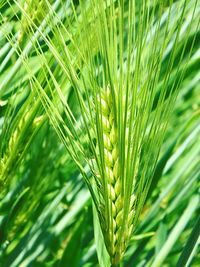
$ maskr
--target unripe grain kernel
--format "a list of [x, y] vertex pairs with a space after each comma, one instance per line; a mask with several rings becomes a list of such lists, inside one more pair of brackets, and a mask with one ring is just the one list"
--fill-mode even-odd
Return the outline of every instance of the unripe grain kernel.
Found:
[[106, 166], [106, 175], [109, 183], [112, 184], [113, 184], [115, 180], [114, 177], [113, 172], [111, 168]]
[[109, 136], [105, 134], [103, 134], [103, 137], [104, 147], [110, 150], [111, 150], [112, 146]]
[[113, 124], [110, 134], [110, 139], [112, 144], [115, 145], [116, 145], [117, 139], [117, 133], [115, 128]]
[[114, 188], [109, 184], [107, 185], [108, 189], [108, 193], [109, 197], [113, 200], [115, 200], [116, 197]]
[[119, 161], [118, 158], [114, 165], [113, 172], [115, 179], [117, 179], [118, 178], [120, 173], [119, 166]]
[[112, 156], [114, 161], [116, 161], [118, 159], [119, 153], [117, 145], [116, 144], [112, 151]]
[[113, 165], [113, 160], [112, 155], [110, 151], [106, 149], [104, 149], [105, 162], [108, 167], [112, 167]]
[[115, 205], [117, 209], [118, 213], [123, 207], [123, 201], [121, 196], [118, 196], [117, 201], [116, 199]]
[[102, 119], [102, 125], [103, 129], [105, 132], [109, 132], [110, 131], [110, 127], [111, 127], [109, 122], [108, 119], [103, 116]]
[[116, 218], [116, 222], [119, 227], [122, 223], [123, 219], [123, 212], [124, 211], [120, 210]]
[[117, 196], [120, 195], [121, 191], [121, 183], [120, 179], [117, 179], [116, 183], [114, 188]]

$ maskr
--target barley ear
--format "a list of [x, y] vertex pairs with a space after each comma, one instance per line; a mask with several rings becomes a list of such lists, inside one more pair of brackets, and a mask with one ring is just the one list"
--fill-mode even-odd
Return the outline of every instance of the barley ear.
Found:
[[37, 117], [35, 117], [35, 110], [30, 110], [26, 112], [26, 114], [19, 121], [17, 125], [13, 130], [8, 141], [8, 144], [1, 158], [0, 163], [0, 185], [3, 186], [7, 181], [11, 175], [14, 168], [19, 162], [22, 157], [23, 154], [29, 146], [32, 139], [43, 123], [46, 116], [42, 115]]
[[[103, 208], [101, 212], [104, 214], [104, 224], [102, 224], [102, 228], [104, 236], [106, 246], [111, 259], [111, 263], [114, 265], [118, 264], [122, 258], [128, 243], [132, 229], [132, 223], [134, 215], [134, 207], [135, 197], [136, 196], [132, 195], [131, 204], [129, 205], [129, 209], [128, 216], [124, 219], [124, 208], [125, 204], [124, 201], [124, 197], [122, 187], [122, 178], [120, 175], [120, 162], [119, 158], [118, 135], [118, 131], [117, 126], [114, 120], [114, 115], [113, 102], [112, 95], [109, 88], [105, 89], [107, 90], [101, 92], [99, 99], [103, 139], [103, 147], [105, 167], [104, 170], [104, 177], [101, 177], [101, 186], [105, 188], [103, 189], [104, 195], [101, 197], [104, 198], [104, 202], [101, 206], [105, 208], [105, 203], [108, 203], [108, 211]], [[124, 221], [126, 221], [126, 225], [124, 227]], [[105, 181], [103, 184], [103, 178]], [[105, 214], [108, 213], [108, 216]]]

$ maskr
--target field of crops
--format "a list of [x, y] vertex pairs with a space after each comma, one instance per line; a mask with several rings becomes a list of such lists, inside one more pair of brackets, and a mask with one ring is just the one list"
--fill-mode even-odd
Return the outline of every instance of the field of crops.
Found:
[[31, 0], [0, 0], [0, 267], [186, 267], [200, 267], [200, 113], [200, 0], [194, 0]]

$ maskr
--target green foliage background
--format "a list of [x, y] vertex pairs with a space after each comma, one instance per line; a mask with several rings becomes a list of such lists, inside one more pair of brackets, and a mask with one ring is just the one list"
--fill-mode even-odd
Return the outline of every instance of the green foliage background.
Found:
[[[74, 66], [84, 69], [84, 63], [74, 51], [67, 33], [71, 32], [78, 45], [92, 41], [94, 37], [90, 31], [95, 30], [95, 24], [88, 28], [88, 34], [85, 39], [80, 41], [81, 26], [78, 27], [73, 8], [77, 10], [78, 17], [80, 12], [79, 1], [52, 1], [52, 7], [44, 5], [36, 20], [33, 14], [34, 27], [23, 13], [24, 1], [8, 1], [0, 1], [0, 136], [1, 169], [0, 214], [0, 267], [37, 267], [41, 266], [72, 267], [78, 266], [89, 267], [98, 266], [104, 264], [100, 254], [102, 243], [98, 238], [94, 241], [94, 227], [98, 230], [97, 220], [92, 211], [92, 201], [79, 169], [66, 150], [64, 138], [58, 130], [63, 127], [67, 121], [65, 115], [67, 105], [77, 118], [80, 113], [79, 105], [73, 89], [67, 77], [58, 64], [59, 58], [57, 54], [63, 50], [58, 37], [61, 32], [70, 53], [74, 56]], [[194, 45], [188, 64], [183, 59], [181, 67], [186, 69], [174, 109], [170, 116], [167, 130], [148, 196], [137, 227], [124, 258], [123, 266], [131, 267], [152, 266], [199, 266], [200, 257], [198, 253], [199, 239], [199, 217], [200, 139], [200, 55], [199, 39], [200, 33], [199, 23], [200, 5], [199, 1], [190, 1], [190, 5], [197, 3], [196, 25], [191, 32], [191, 40], [195, 36], [194, 42], [189, 42], [185, 54], [190, 53], [190, 47]], [[58, 81], [57, 93], [61, 89], [59, 97], [53, 90], [54, 78]], [[51, 101], [48, 105], [41, 96], [43, 92], [42, 87]], [[175, 5], [177, 1], [165, 1], [165, 8]], [[83, 145], [86, 139], [83, 131], [79, 137]], [[149, 1], [151, 4], [158, 1]], [[95, 41], [94, 50], [90, 53], [95, 53]], [[52, 15], [50, 10], [55, 10]], [[85, 171], [89, 172], [86, 165]], [[66, 33], [64, 27], [68, 29]]]

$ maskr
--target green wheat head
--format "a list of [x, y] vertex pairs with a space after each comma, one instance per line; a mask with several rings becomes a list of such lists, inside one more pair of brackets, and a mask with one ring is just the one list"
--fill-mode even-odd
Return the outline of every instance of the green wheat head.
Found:
[[7, 126], [1, 134], [2, 140], [4, 136], [7, 136], [7, 141], [5, 144], [1, 143], [1, 149], [0, 172], [0, 184], [1, 186], [5, 184], [13, 173], [13, 171], [23, 157], [23, 155], [28, 148], [30, 144], [33, 137], [39, 129], [43, 123], [45, 118], [43, 115], [39, 116], [36, 116], [39, 102], [38, 101], [30, 106], [25, 105], [19, 113], [22, 114], [23, 112], [23, 117], [19, 119], [20, 115], [13, 119], [10, 118], [13, 123], [10, 131]]
[[[128, 214], [124, 216], [125, 206], [125, 198], [123, 190], [123, 179], [121, 171], [119, 152], [119, 148], [118, 129], [117, 124], [114, 118], [114, 105], [112, 95], [110, 89], [101, 90], [99, 98], [99, 107], [101, 111], [101, 115], [100, 119], [102, 127], [103, 143], [104, 167], [101, 174], [98, 175], [100, 187], [99, 189], [101, 196], [101, 213], [103, 216], [103, 222], [100, 220], [103, 232], [105, 238], [106, 246], [111, 258], [111, 262], [114, 264], [118, 264], [123, 256], [133, 229], [133, 218], [135, 213], [134, 206], [135, 202], [134, 187], [132, 188], [132, 192], [128, 209]], [[105, 203], [109, 204], [106, 211], [105, 207]], [[107, 211], [109, 220], [106, 220], [106, 213]], [[126, 221], [126, 225], [122, 224], [124, 219]], [[126, 141], [128, 138], [126, 135]], [[127, 148], [127, 143], [125, 145]]]
[[[60, 129], [54, 118], [57, 110], [39, 85], [35, 87], [43, 102], [52, 124], [72, 157], [77, 164], [89, 189], [96, 208], [106, 247], [113, 265], [119, 264], [122, 259], [130, 238], [137, 224], [139, 216], [146, 199], [153, 175], [170, 113], [174, 104], [184, 72], [180, 67], [182, 60], [187, 64], [188, 58], [184, 58], [185, 44], [179, 42], [179, 36], [186, 17], [189, 16], [191, 20], [184, 34], [184, 41], [188, 41], [188, 34], [199, 22], [192, 22], [195, 16], [190, 17], [191, 9], [184, 0], [174, 4], [164, 5], [162, 1], [154, 5], [149, 1], [143, 1], [139, 4], [135, 1], [97, 1], [93, 0], [86, 3], [82, 1], [75, 17], [76, 25], [80, 38], [75, 41], [66, 28], [62, 29], [69, 34], [70, 44], [67, 50], [64, 41], [58, 48], [63, 52], [58, 54], [52, 42], [52, 50], [58, 61], [62, 70], [71, 83], [81, 114], [79, 118], [72, 114], [70, 107], [65, 104], [66, 124], [60, 120], [60, 124], [66, 129]], [[90, 154], [81, 141], [80, 132], [85, 133]], [[89, 166], [91, 172], [89, 174], [84, 170], [84, 166]], [[193, 16], [196, 9], [196, 2], [193, 0]], [[60, 97], [59, 85], [55, 83], [57, 93]], [[58, 39], [61, 32], [54, 29]], [[175, 10], [180, 13], [179, 18], [175, 16]], [[75, 54], [78, 62], [74, 63]], [[163, 69], [163, 64], [168, 65]], [[175, 75], [176, 79], [170, 79]]]

